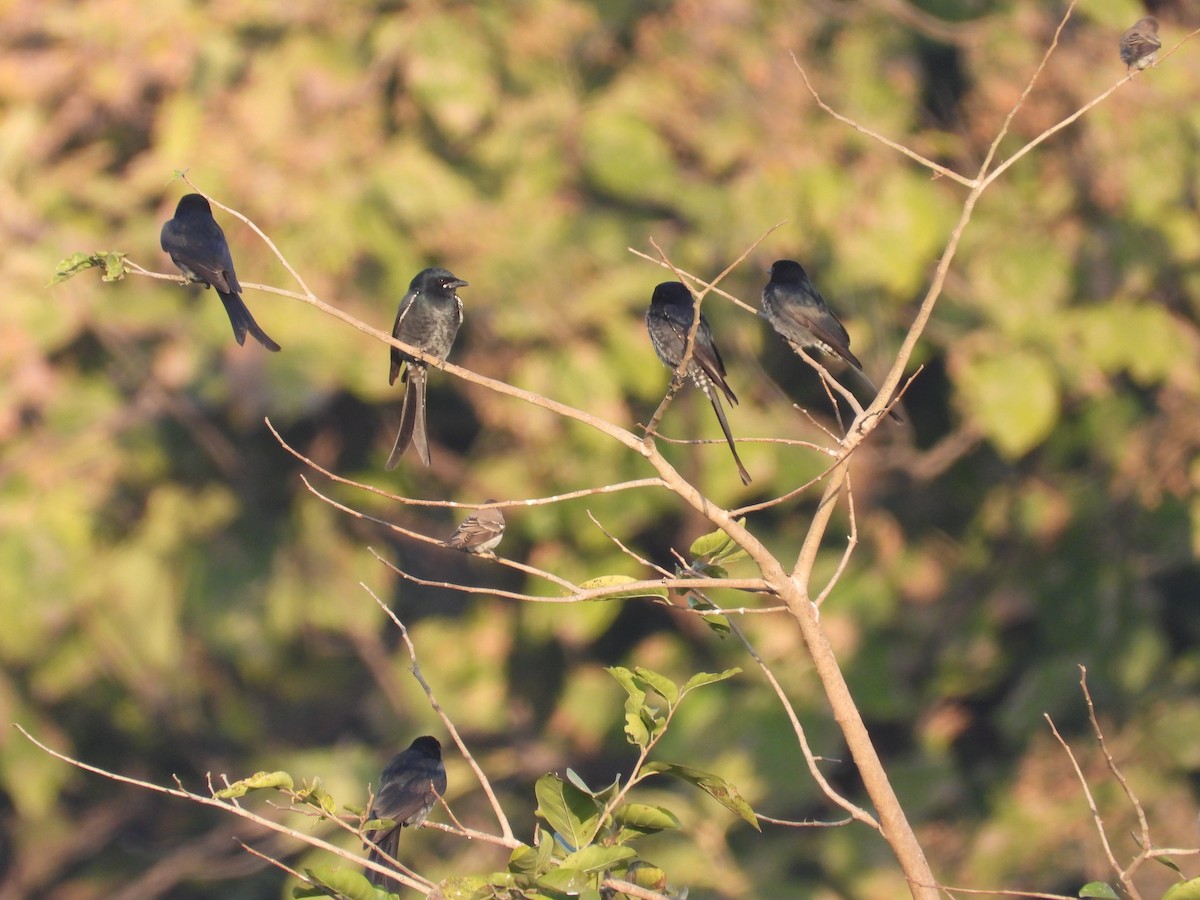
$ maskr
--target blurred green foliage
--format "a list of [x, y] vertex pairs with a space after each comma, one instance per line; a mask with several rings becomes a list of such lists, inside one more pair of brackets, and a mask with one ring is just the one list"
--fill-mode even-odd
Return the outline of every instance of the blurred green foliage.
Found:
[[[647, 666], [677, 679], [742, 664], [747, 674], [697, 695], [663, 740], [664, 755], [736, 782], [754, 810], [789, 819], [835, 819], [802, 765], [788, 721], [754, 667], [694, 615], [639, 599], [566, 606], [466, 595], [396, 579], [367, 548], [422, 578], [552, 594], [553, 588], [339, 513], [305, 490], [301, 465], [264, 428], [266, 415], [293, 446], [331, 470], [401, 494], [466, 501], [538, 496], [649, 475], [645, 464], [595, 431], [432, 372], [429, 397], [434, 468], [381, 469], [399, 415], [382, 345], [280, 296], [248, 291], [246, 301], [284, 353], [237, 347], [213, 293], [134, 276], [108, 284], [91, 272], [48, 287], [60, 259], [105, 252], [169, 273], [157, 233], [183, 191], [175, 169], [261, 225], [323, 299], [384, 328], [414, 271], [436, 262], [465, 277], [466, 322], [452, 361], [630, 426], [647, 420], [669, 379], [642, 332], [643, 306], [666, 272], [626, 252], [655, 239], [682, 268], [712, 276], [773, 225], [787, 219], [725, 285], [753, 303], [773, 258], [801, 258], [842, 317], [873, 377], [892, 359], [956, 218], [964, 191], [821, 113], [805, 90], [791, 52], [835, 108], [951, 167], [971, 174], [1046, 47], [1056, 21], [1034, 0], [966, 4], [602, 3], [585, 0], [218, 4], [49, 1], [0, 10], [0, 223], [6, 323], [0, 338], [0, 716], [93, 763], [162, 782], [283, 769], [352, 798], [413, 735], [437, 729], [398, 636], [359, 582], [381, 595], [411, 627], [425, 674], [492, 778], [523, 837], [532, 835], [535, 781], [569, 766], [596, 785], [628, 769], [621, 696], [602, 666]], [[821, 616], [938, 875], [947, 883], [1064, 892], [1109, 879], [1083, 799], [1041, 717], [1048, 711], [1076, 746], [1095, 785], [1107, 778], [1089, 739], [1074, 666], [1085, 663], [1110, 740], [1163, 845], [1195, 845], [1195, 695], [1200, 682], [1200, 252], [1198, 60], [1190, 43], [1018, 163], [980, 202], [914, 365], [924, 366], [904, 401], [910, 428], [882, 428], [853, 464], [859, 546]], [[240, 823], [95, 778], [48, 758], [11, 730], [0, 735], [0, 897], [287, 897], [286, 875], [248, 859], [228, 835], [264, 841]], [[695, 897], [897, 897], [905, 892], [884, 845], [861, 828], [753, 830], [710, 799], [658, 784], [641, 801], [672, 809], [683, 827], [646, 840], [645, 854]], [[666, 493], [648, 489], [510, 511], [504, 553], [575, 580], [651, 574], [617, 549], [585, 515], [663, 567], [710, 528]], [[790, 400], [832, 421], [817, 379], [753, 319], [715, 296], [705, 303], [742, 403], [731, 415], [738, 436], [823, 440]], [[999, 152], [1003, 158], [1121, 77], [1115, 39], [1143, 10], [1127, 0], [1081, 8]], [[720, 443], [666, 449], [716, 502], [731, 505], [792, 489], [823, 469], [824, 458], [799, 446], [744, 444], [753, 487], [741, 489]], [[741, 623], [788, 690], [832, 782], [855, 797], [857, 782], [794, 630], [768, 614]], [[401, 855], [432, 879], [503, 869], [505, 854], [425, 830], [404, 837]], [[368, 514], [440, 537], [455, 525], [454, 511], [405, 506], [313, 477], [317, 489]], [[747, 522], [790, 566], [816, 503], [810, 493]], [[218, 210], [243, 281], [294, 287], [248, 228]], [[490, 815], [465, 763], [449, 754], [450, 802], [464, 823], [487, 828]], [[717, 438], [704, 400], [688, 390], [669, 410], [664, 434]], [[1134, 821], [1118, 791], [1099, 792], [1114, 836]], [[832, 575], [843, 551], [844, 515], [830, 532], [817, 572]], [[264, 844], [300, 868], [329, 862], [301, 847]], [[1161, 13], [1166, 47], [1199, 23]], [[1175, 875], [1156, 866], [1143, 890], [1165, 889]], [[747, 606], [750, 596], [714, 591], [714, 603]]]

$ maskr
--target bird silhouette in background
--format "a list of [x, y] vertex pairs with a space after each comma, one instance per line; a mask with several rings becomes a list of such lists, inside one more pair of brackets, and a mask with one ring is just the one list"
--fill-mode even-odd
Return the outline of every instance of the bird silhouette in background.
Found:
[[[774, 330], [795, 350], [815, 348], [827, 355], [841, 359], [853, 370], [875, 396], [879, 391], [864, 371], [861, 363], [849, 348], [849, 336], [843, 325], [830, 310], [823, 297], [800, 264], [792, 260], [778, 260], [771, 266], [769, 283], [763, 288], [761, 312]], [[897, 421], [904, 421], [894, 408], [889, 414]]]
[[1122, 35], [1119, 43], [1121, 60], [1127, 65], [1127, 71], [1135, 68], [1141, 70], [1155, 63], [1161, 46], [1161, 41], [1158, 35], [1159, 24], [1155, 17], [1149, 15], [1139, 20]]
[[[687, 287], [682, 282], [664, 282], [655, 287], [646, 317], [647, 330], [655, 352], [663, 363], [675, 370], [684, 357], [687, 336], [694, 320], [695, 303]], [[739, 402], [727, 382], [724, 364], [712, 337], [710, 326], [701, 313], [694, 340], [693, 350], [686, 373], [710, 401], [739, 472], [742, 483], [748, 485], [752, 480], [739, 457], [718, 393], [722, 393], [732, 406]]]
[[[445, 547], [479, 555], [491, 554], [503, 538], [506, 523], [502, 510], [498, 508], [480, 509], [469, 515], [457, 528], [444, 543]], [[490, 504], [495, 503], [496, 499], [489, 499], [484, 502]]]
[[[427, 735], [416, 738], [409, 747], [394, 756], [383, 769], [380, 785], [368, 813], [368, 819], [390, 819], [394, 823], [390, 828], [368, 831], [364, 837], [380, 849], [368, 845], [368, 861], [386, 865], [390, 864], [385, 857], [396, 858], [400, 831], [404, 827], [415, 827], [422, 824], [439, 797], [444, 796], [447, 786], [446, 772], [441, 758], [441, 745], [436, 738]], [[365, 874], [371, 884], [393, 892], [402, 890], [401, 883], [367, 867]]]
[[[463, 320], [463, 303], [455, 291], [469, 284], [443, 268], [432, 267], [423, 270], [412, 279], [408, 291], [400, 303], [392, 332], [393, 337], [441, 360], [447, 357]], [[398, 435], [386, 465], [387, 470], [394, 469], [410, 444], [415, 446], [422, 461], [427, 467], [431, 461], [426, 430], [426, 364], [395, 348], [391, 348], [389, 384], [394, 384], [403, 367], [406, 386]]]
[[159, 243], [188, 281], [214, 287], [222, 301], [239, 345], [243, 345], [247, 331], [269, 351], [278, 352], [281, 348], [257, 324], [240, 296], [241, 290], [224, 233], [213, 217], [209, 201], [200, 194], [192, 193], [183, 196], [178, 203], [173, 218], [163, 224]]

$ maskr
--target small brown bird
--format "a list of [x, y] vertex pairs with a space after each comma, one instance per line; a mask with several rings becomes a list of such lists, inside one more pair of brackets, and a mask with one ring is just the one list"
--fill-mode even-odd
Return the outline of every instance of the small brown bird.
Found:
[[1129, 70], [1136, 69], [1141, 70], [1156, 63], [1162, 40], [1158, 36], [1159, 25], [1155, 17], [1148, 16], [1139, 20], [1120, 37], [1120, 57]]
[[[499, 508], [480, 509], [467, 517], [444, 543], [445, 547], [479, 555], [491, 554], [503, 538], [506, 523], [503, 513]], [[486, 504], [496, 503], [495, 499], [487, 499]]]

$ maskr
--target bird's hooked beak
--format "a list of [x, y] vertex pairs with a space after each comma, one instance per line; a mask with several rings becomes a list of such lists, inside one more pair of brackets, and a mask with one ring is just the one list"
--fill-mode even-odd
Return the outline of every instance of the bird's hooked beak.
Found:
[[448, 289], [456, 290], [461, 287], [469, 286], [469, 282], [457, 278], [448, 282], [444, 285]]

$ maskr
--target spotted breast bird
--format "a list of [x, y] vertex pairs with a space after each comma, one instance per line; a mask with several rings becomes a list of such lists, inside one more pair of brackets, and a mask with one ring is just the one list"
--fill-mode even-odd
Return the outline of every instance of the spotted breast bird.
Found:
[[239, 345], [243, 345], [247, 331], [268, 350], [276, 352], [282, 348], [258, 326], [241, 297], [241, 289], [224, 233], [213, 217], [209, 201], [200, 194], [192, 193], [183, 196], [178, 203], [173, 218], [164, 223], [160, 235], [160, 244], [188, 281], [214, 287], [222, 301]]
[[[678, 367], [684, 356], [687, 337], [694, 321], [695, 305], [689, 289], [681, 282], [664, 282], [655, 287], [646, 316], [646, 326], [654, 350], [663, 363], [673, 369]], [[752, 479], [740, 460], [718, 393], [723, 394], [732, 406], [738, 403], [737, 397], [727, 383], [724, 363], [713, 340], [710, 325], [701, 313], [695, 336], [693, 351], [685, 373], [710, 401], [733, 457], [743, 484], [750, 484]]]

